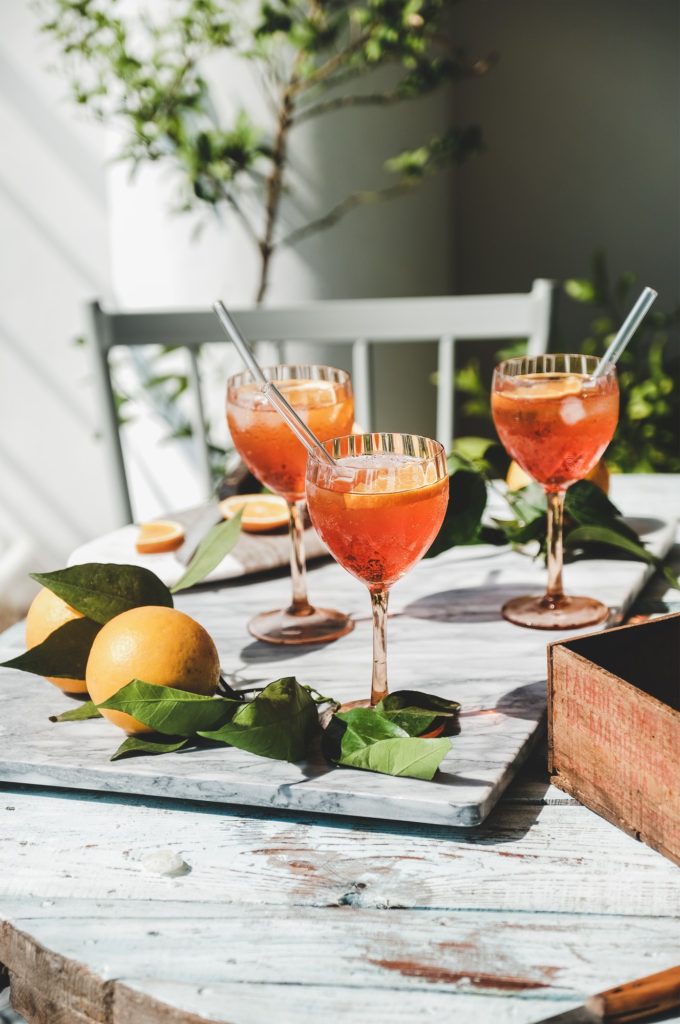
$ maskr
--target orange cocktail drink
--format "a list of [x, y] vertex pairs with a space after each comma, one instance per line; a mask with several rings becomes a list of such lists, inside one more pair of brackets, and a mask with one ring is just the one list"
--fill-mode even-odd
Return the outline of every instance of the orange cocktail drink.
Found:
[[373, 609], [374, 647], [371, 704], [376, 704], [387, 692], [385, 624], [389, 589], [424, 555], [438, 533], [446, 511], [448, 499], [448, 476], [444, 450], [438, 442], [413, 435], [393, 434], [369, 434], [338, 438], [324, 445], [336, 461], [334, 467], [310, 455], [307, 472], [307, 502], [314, 526], [339, 564], [369, 587]]
[[601, 374], [597, 373], [599, 361], [595, 356], [548, 354], [541, 356], [512, 359], [496, 367], [492, 389], [492, 412], [498, 435], [506, 450], [546, 491], [548, 515], [548, 590], [542, 597], [517, 598], [503, 606], [503, 615], [512, 622], [537, 628], [574, 628], [591, 625], [607, 617], [608, 608], [592, 598], [565, 596], [562, 586], [562, 524], [565, 492], [570, 485], [586, 476], [602, 456], [614, 434], [618, 419], [619, 396], [615, 368], [611, 365]]
[[[229, 378], [227, 390], [227, 420], [234, 445], [247, 466], [262, 484], [286, 499], [289, 509], [291, 549], [292, 602], [288, 608], [259, 614], [249, 624], [250, 632], [260, 640], [281, 644], [317, 643], [335, 639], [352, 629], [352, 623], [348, 616], [332, 609], [318, 609], [311, 606], [307, 598], [303, 536], [305, 481], [307, 451], [278, 412], [269, 402], [248, 371]], [[275, 381], [278, 388], [318, 438], [324, 440], [352, 430], [354, 407], [350, 376], [344, 371], [330, 367], [303, 364], [268, 367], [263, 371], [267, 379]]]
[[[257, 384], [249, 382], [239, 383], [237, 379], [250, 376], [241, 373], [237, 378], [231, 378], [227, 404], [228, 425], [235, 447], [252, 473], [269, 489], [293, 502], [304, 498], [307, 451], [278, 412], [269, 402]], [[314, 434], [322, 441], [351, 431], [354, 418], [354, 405], [349, 376], [342, 371], [336, 371], [338, 380], [306, 378], [276, 379], [279, 390], [306, 422]], [[303, 373], [322, 368], [299, 366], [298, 370]], [[264, 372], [271, 379], [271, 372]]]
[[585, 477], [599, 460], [611, 440], [618, 421], [618, 390], [615, 376], [609, 376], [594, 385], [589, 376], [577, 373], [556, 372], [552, 374], [530, 373], [505, 378], [492, 397], [493, 417], [500, 439], [506, 450], [530, 476], [550, 490], [558, 491]]

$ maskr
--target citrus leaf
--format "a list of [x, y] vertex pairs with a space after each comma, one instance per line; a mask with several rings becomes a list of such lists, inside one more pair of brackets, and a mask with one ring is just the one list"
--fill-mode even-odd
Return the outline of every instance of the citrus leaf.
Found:
[[162, 740], [140, 736], [128, 736], [109, 759], [113, 761], [127, 757], [143, 755], [156, 755], [176, 751], [187, 745], [190, 740], [186, 737], [171, 741], [166, 738]]
[[580, 524], [599, 522], [600, 523], [608, 522], [621, 516], [619, 509], [614, 505], [602, 489], [591, 481], [584, 479], [576, 482], [567, 490], [565, 501], [565, 511], [575, 521]]
[[386, 739], [407, 738], [409, 734], [396, 723], [381, 715], [376, 709], [368, 708], [354, 708], [347, 712], [338, 712], [334, 717], [344, 723], [347, 727], [343, 734], [341, 744], [341, 758], [374, 743]]
[[494, 439], [466, 436], [454, 440], [447, 458], [447, 464], [450, 472], [452, 473], [460, 469], [468, 469], [481, 473], [497, 474], [498, 470], [493, 458], [488, 457], [490, 451], [496, 458], [502, 453], [502, 449], [498, 442]]
[[86, 563], [51, 572], [30, 574], [33, 579], [56, 594], [72, 607], [97, 623], [104, 624], [119, 614], [136, 607], [147, 605], [173, 607], [172, 597], [168, 589], [154, 573], [138, 566], [107, 563]]
[[656, 566], [660, 565], [660, 560], [650, 552], [638, 541], [634, 541], [611, 527], [597, 524], [582, 525], [569, 532], [565, 538], [565, 546], [573, 548], [590, 543], [602, 544], [615, 547], [628, 553], [634, 558]]
[[635, 559], [643, 561], [661, 570], [664, 577], [672, 588], [680, 590], [680, 582], [670, 566], [664, 565], [662, 560], [650, 552], [638, 542], [633, 541], [628, 537], [613, 529], [597, 525], [588, 525], [572, 530], [565, 538], [565, 547], [578, 547], [584, 544], [595, 543], [615, 547], [626, 552]]
[[342, 755], [338, 763], [345, 766], [367, 770], [395, 776], [402, 776], [431, 781], [443, 759], [452, 747], [449, 739], [427, 739], [407, 737], [406, 738], [384, 739]]
[[547, 501], [544, 489], [538, 484], [534, 482], [517, 491], [506, 491], [506, 499], [517, 518], [523, 524], [527, 526], [545, 515], [547, 510]]
[[201, 542], [195, 554], [182, 577], [171, 589], [173, 594], [200, 583], [231, 552], [239, 537], [243, 508], [237, 514], [230, 519], [215, 525]]
[[661, 567], [664, 578], [673, 589], [680, 590], [680, 581], [678, 577], [670, 566], [665, 565]]
[[174, 736], [192, 737], [202, 730], [216, 730], [231, 718], [240, 703], [226, 698], [205, 696], [166, 686], [161, 686], [134, 679], [97, 707], [104, 709], [123, 711], [157, 732]]
[[485, 481], [480, 474], [472, 470], [460, 469], [451, 475], [447, 509], [439, 532], [424, 557], [431, 558], [456, 545], [472, 544], [477, 541], [487, 497]]
[[231, 720], [217, 730], [200, 730], [198, 735], [214, 741], [225, 743], [261, 756], [294, 762], [303, 760], [313, 739], [319, 731], [318, 714], [316, 704], [306, 689], [299, 685], [294, 677], [285, 677], [271, 683], [250, 702], [241, 704]]
[[402, 690], [389, 694], [377, 705], [376, 710], [380, 715], [397, 725], [411, 737], [421, 736], [438, 719], [456, 719], [462, 706], [456, 701], [418, 691]]
[[83, 679], [90, 650], [95, 637], [101, 628], [99, 624], [87, 618], [79, 618], [68, 622], [52, 632], [43, 642], [18, 656], [2, 663], [3, 667], [17, 669], [43, 676], [72, 679]]
[[103, 717], [96, 706], [90, 699], [76, 707], [61, 713], [57, 715], [49, 716], [49, 721], [54, 722], [79, 721]]

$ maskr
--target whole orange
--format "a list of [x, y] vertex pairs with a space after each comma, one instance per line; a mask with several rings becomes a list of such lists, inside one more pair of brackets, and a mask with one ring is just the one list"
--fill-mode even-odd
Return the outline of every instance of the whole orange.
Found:
[[[122, 613], [105, 624], [94, 640], [86, 668], [87, 689], [94, 704], [101, 704], [133, 679], [209, 696], [215, 693], [220, 674], [219, 657], [213, 640], [200, 624], [184, 613], [172, 608], [156, 606], [142, 606]], [[152, 730], [125, 712], [101, 709], [102, 715], [129, 733], [148, 733]]]
[[[42, 643], [54, 631], [68, 622], [83, 617], [81, 613], [71, 607], [49, 589], [43, 587], [34, 599], [27, 614], [25, 635], [27, 648], [30, 649]], [[87, 692], [86, 681], [81, 679], [46, 677], [48, 681], [69, 694], [83, 694]]]

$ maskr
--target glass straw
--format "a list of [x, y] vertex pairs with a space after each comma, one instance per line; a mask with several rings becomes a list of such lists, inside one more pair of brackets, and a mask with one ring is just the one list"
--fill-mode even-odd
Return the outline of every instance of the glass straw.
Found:
[[638, 298], [610, 345], [601, 359], [598, 366], [593, 375], [594, 380], [598, 379], [606, 370], [610, 364], [615, 364], [623, 352], [644, 317], [656, 298], [658, 293], [650, 287], [645, 287]]
[[246, 366], [260, 385], [264, 395], [286, 421], [301, 442], [314, 457], [320, 457], [334, 467], [335, 461], [320, 441], [285, 398], [273, 382], [267, 379], [236, 324], [220, 299], [213, 304], [213, 308], [225, 332], [235, 346]]

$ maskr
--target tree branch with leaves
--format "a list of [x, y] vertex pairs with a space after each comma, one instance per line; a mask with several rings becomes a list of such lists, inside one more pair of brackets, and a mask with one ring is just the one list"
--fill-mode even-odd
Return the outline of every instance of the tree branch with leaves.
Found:
[[[258, 303], [265, 297], [275, 253], [331, 226], [358, 207], [402, 196], [420, 185], [430, 176], [482, 149], [481, 133], [476, 126], [450, 127], [417, 146], [386, 158], [384, 168], [395, 180], [381, 189], [359, 189], [327, 210], [282, 228], [281, 204], [284, 194], [294, 194], [289, 161], [295, 146], [295, 129], [305, 122], [355, 108], [379, 109], [421, 98], [464, 79], [486, 74], [497, 58], [493, 53], [472, 59], [447, 35], [448, 14], [457, 0], [265, 0], [247, 7], [232, 0], [168, 0], [164, 17], [143, 13], [122, 15], [120, 0], [40, 0], [44, 29], [57, 43], [75, 100], [100, 120], [120, 127], [124, 140], [120, 156], [136, 165], [146, 162], [171, 162], [181, 173], [184, 191], [181, 208], [225, 208], [239, 220], [259, 255]], [[271, 109], [270, 122], [258, 122], [242, 107], [228, 119], [221, 115], [204, 74], [206, 58], [226, 52], [251, 66]], [[390, 69], [390, 87], [375, 90], [376, 71]]]

